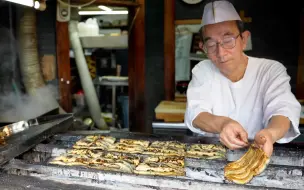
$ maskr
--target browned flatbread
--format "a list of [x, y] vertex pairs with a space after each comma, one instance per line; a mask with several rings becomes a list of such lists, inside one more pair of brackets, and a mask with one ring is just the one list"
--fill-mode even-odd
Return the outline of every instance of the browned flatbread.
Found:
[[251, 181], [253, 177], [258, 175], [264, 171], [268, 164], [270, 159], [269, 158], [262, 149], [254, 145], [251, 145], [246, 153], [238, 160], [234, 162], [227, 164], [224, 169], [224, 174], [226, 179], [235, 183], [240, 184], [245, 184]]
[[89, 158], [83, 155], [70, 154], [66, 154], [55, 158], [49, 162], [50, 164], [63, 165], [71, 166], [78, 165], [83, 166], [89, 164]]
[[6, 140], [5, 142], [6, 134], [5, 132], [0, 132], [0, 145], [6, 145]]
[[150, 175], [154, 175], [171, 176], [184, 176], [185, 174], [184, 168], [183, 167], [177, 168], [164, 163], [140, 163], [136, 168], [134, 171], [134, 173], [139, 174]]
[[186, 144], [180, 142], [174, 141], [155, 141], [151, 143], [150, 147], [158, 148], [167, 147], [171, 147], [179, 149], [181, 149], [185, 150], [186, 146]]
[[131, 164], [136, 166], [138, 165], [140, 161], [140, 157], [136, 155], [127, 154], [112, 152], [106, 152], [98, 150], [88, 150], [88, 152], [92, 158], [103, 158], [119, 160], [123, 160]]
[[142, 153], [144, 149], [144, 147], [140, 145], [130, 145], [123, 143], [119, 143], [121, 142], [117, 143], [113, 145], [108, 148], [108, 151], [118, 152], [127, 153]]
[[120, 144], [131, 145], [139, 145], [143, 147], [148, 147], [150, 142], [148, 141], [142, 140], [126, 139], [120, 139]]
[[222, 145], [208, 144], [193, 144], [191, 145], [190, 145], [186, 152], [186, 157], [194, 158], [213, 159], [221, 159], [225, 158], [226, 150]]
[[[57, 157], [48, 163], [70, 166], [84, 166], [84, 167], [110, 171], [133, 173], [140, 174], [151, 175], [174, 176], [181, 176], [185, 175], [184, 167], [185, 163], [184, 158], [185, 154], [186, 144], [173, 141], [155, 141], [150, 145], [149, 141], [126, 139], [120, 139], [120, 141], [115, 144], [115, 138], [111, 137], [91, 135], [79, 140], [74, 144], [73, 149], [69, 150], [67, 154]], [[145, 159], [136, 154], [148, 154], [151, 156], [143, 156]]]
[[185, 155], [185, 151], [186, 150], [177, 148], [171, 147], [149, 147], [144, 150], [143, 154], [153, 155], [162, 156], [183, 156]]
[[179, 167], [184, 167], [185, 164], [184, 157], [174, 156], [148, 156], [150, 157], [146, 157], [143, 161], [143, 163], [165, 163], [174, 167], [174, 166]]
[[74, 144], [73, 147], [75, 149], [97, 149], [106, 150], [110, 147], [109, 146], [113, 145], [116, 139], [115, 138], [110, 136], [105, 136], [92, 135], [88, 136], [84, 137], [86, 138], [81, 139]]
[[143, 153], [144, 154], [160, 156], [184, 156], [185, 154], [185, 152], [186, 144], [174, 141], [153, 141], [150, 146], [146, 148], [145, 149]]

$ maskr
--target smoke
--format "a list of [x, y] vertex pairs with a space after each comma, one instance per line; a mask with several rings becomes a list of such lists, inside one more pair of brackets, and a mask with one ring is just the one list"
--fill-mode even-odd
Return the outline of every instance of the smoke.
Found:
[[[14, 90], [13, 86], [12, 85], [13, 81], [17, 81], [20, 80], [19, 77], [19, 73], [17, 72], [18, 70], [16, 66], [17, 57], [17, 52], [15, 48], [13, 47], [16, 47], [16, 43], [13, 36], [12, 32], [5, 28], [0, 26], [0, 90], [1, 94]], [[16, 84], [17, 86], [20, 84]]]
[[9, 29], [0, 26], [0, 122], [14, 122], [34, 118], [44, 114], [55, 109], [59, 107], [58, 103], [56, 100], [56, 87], [51, 85], [44, 86], [35, 90], [32, 94], [25, 94], [22, 88], [22, 80], [18, 63], [19, 56], [18, 55], [17, 44], [13, 34]]
[[13, 92], [9, 93], [4, 96], [0, 96], [0, 122], [13, 122], [30, 119], [40, 116], [45, 113], [49, 112], [59, 107], [57, 101], [56, 101], [54, 92], [56, 92], [56, 87], [50, 85], [40, 88], [36, 89], [34, 94], [28, 95], [30, 94], [21, 94], [19, 95]]

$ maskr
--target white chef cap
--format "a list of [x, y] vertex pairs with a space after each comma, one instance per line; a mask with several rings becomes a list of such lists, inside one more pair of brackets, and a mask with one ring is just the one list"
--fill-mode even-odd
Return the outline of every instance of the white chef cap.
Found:
[[213, 1], [205, 5], [202, 20], [202, 26], [213, 24], [225, 21], [238, 20], [242, 21], [239, 15], [232, 4], [229, 1], [225, 0], [220, 0], [218, 1]]

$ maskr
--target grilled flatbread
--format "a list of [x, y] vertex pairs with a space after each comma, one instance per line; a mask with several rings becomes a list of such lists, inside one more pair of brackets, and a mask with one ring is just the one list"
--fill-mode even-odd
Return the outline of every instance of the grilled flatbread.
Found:
[[99, 136], [98, 141], [99, 139], [104, 141], [108, 143], [109, 144], [114, 144], [116, 140], [116, 138], [109, 136]]
[[128, 167], [128, 166], [123, 163], [104, 163], [92, 164], [94, 163], [90, 164], [89, 163], [88, 167], [96, 169], [104, 170], [109, 171], [124, 172], [128, 173], [132, 173], [134, 171]]
[[74, 155], [87, 155], [88, 154], [88, 150], [86, 149], [72, 149], [68, 151], [67, 154]]
[[143, 163], [164, 163], [178, 167], [184, 167], [185, 164], [184, 157], [171, 156], [167, 157], [163, 156], [149, 156], [144, 159]]
[[160, 148], [161, 147], [171, 147], [179, 149], [184, 149], [186, 148], [186, 144], [175, 141], [153, 141], [155, 142], [151, 143], [150, 147]]
[[113, 145], [116, 139], [114, 137], [108, 136], [104, 136], [90, 135], [92, 136], [87, 136], [84, 138], [76, 142], [73, 148], [78, 149], [96, 149], [107, 150], [109, 146]]
[[113, 145], [108, 148], [108, 151], [118, 152], [127, 153], [142, 153], [144, 149], [144, 147], [140, 145], [134, 145], [136, 144], [130, 145], [123, 143], [119, 143], [121, 142], [117, 143]]
[[176, 168], [164, 163], [142, 163], [138, 165], [134, 171], [134, 173], [138, 174], [151, 175], [172, 176], [184, 176], [185, 174], [184, 169], [183, 167], [179, 168]]
[[[48, 163], [52, 164], [70, 166], [82, 166], [111, 171], [125, 172], [132, 173], [136, 166], [137, 165], [134, 165], [139, 163], [139, 158], [135, 158], [131, 156], [116, 155], [109, 153], [105, 153], [101, 154], [97, 154], [103, 157], [93, 157], [89, 156], [89, 154], [84, 155], [70, 154], [59, 156]], [[82, 151], [75, 151], [77, 150], [71, 152], [76, 152], [78, 153]], [[87, 150], [93, 152], [96, 150]]]
[[113, 152], [105, 152], [98, 150], [88, 150], [88, 152], [92, 158], [105, 158], [109, 159], [122, 160], [127, 162], [135, 166], [137, 166], [138, 165], [140, 161], [140, 157], [136, 155], [126, 154], [119, 153]]
[[120, 139], [120, 144], [133, 145], [139, 145], [143, 147], [148, 147], [150, 142], [148, 141], [142, 140], [126, 139]]
[[184, 156], [185, 154], [185, 152], [186, 144], [174, 141], [155, 141], [151, 143], [151, 145], [144, 150], [143, 154], [155, 155], [160, 156]]
[[224, 169], [224, 174], [226, 179], [235, 183], [240, 184], [245, 184], [251, 181], [254, 176], [258, 175], [264, 171], [268, 164], [270, 159], [268, 157], [263, 151], [261, 148], [254, 146], [256, 145], [251, 145], [248, 151], [238, 160], [234, 162], [227, 164]]
[[89, 158], [85, 156], [69, 154], [65, 155], [64, 155], [57, 157], [48, 163], [51, 163], [49, 164], [64, 165], [71, 166], [76, 165], [83, 166], [88, 164], [89, 162]]
[[225, 158], [226, 150], [222, 145], [208, 144], [194, 144], [190, 146], [186, 152], [186, 157], [194, 158], [213, 159], [221, 159]]
[[144, 150], [143, 154], [153, 155], [164, 156], [183, 156], [185, 155], [185, 151], [186, 150], [177, 148], [171, 147], [149, 147]]
[[6, 143], [5, 139], [7, 136], [8, 135], [4, 132], [0, 132], [0, 145], [6, 145]]

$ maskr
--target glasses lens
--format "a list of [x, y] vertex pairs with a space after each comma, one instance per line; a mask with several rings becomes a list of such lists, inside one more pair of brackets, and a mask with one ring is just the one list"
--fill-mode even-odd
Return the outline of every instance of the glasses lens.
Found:
[[217, 43], [213, 41], [210, 41], [206, 42], [206, 43], [204, 47], [206, 53], [211, 53], [215, 51], [217, 46]]
[[226, 49], [230, 49], [234, 47], [236, 42], [237, 41], [233, 38], [227, 38], [223, 39], [222, 43], [222, 47]]
[[[236, 39], [232, 37], [228, 37], [230, 38], [224, 38], [221, 44], [221, 47], [227, 49], [231, 49], [235, 47], [236, 43]], [[213, 41], [208, 41], [204, 46], [204, 48], [203, 48], [206, 53], [214, 53], [216, 51], [217, 47], [217, 42]]]

